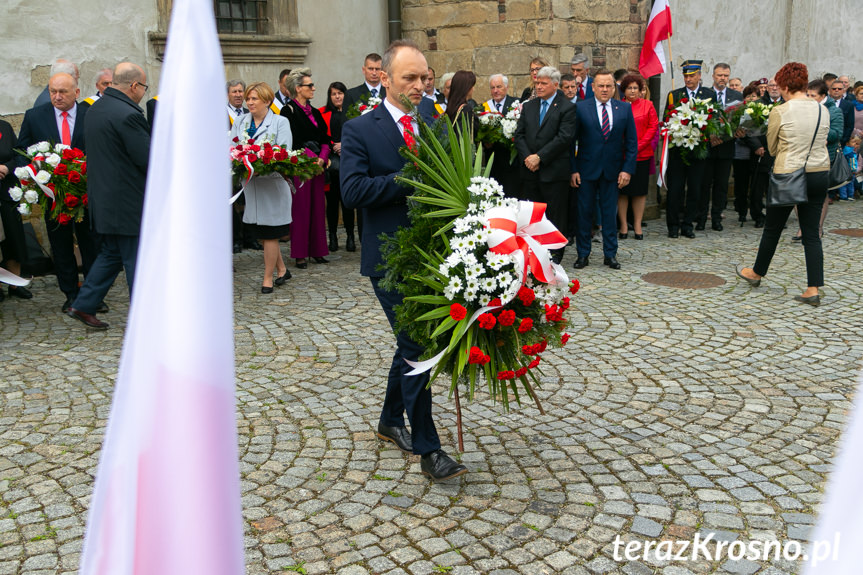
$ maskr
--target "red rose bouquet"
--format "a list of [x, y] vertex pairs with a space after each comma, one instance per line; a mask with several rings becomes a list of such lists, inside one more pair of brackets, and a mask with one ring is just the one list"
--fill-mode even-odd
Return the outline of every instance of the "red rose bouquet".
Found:
[[86, 183], [87, 168], [85, 155], [81, 150], [60, 144], [52, 146], [47, 142], [38, 142], [22, 153], [30, 161], [27, 166], [16, 168], [15, 173], [21, 185], [10, 189], [9, 193], [13, 200], [20, 202], [18, 210], [22, 215], [30, 214], [32, 204], [38, 203], [51, 219], [62, 225], [82, 221], [85, 209], [88, 203]]

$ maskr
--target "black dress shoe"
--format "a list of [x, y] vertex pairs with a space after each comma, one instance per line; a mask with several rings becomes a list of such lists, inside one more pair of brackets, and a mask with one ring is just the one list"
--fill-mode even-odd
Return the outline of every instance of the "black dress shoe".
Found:
[[637, 240], [642, 240], [644, 239], [644, 235], [642, 234], [634, 234], [634, 239]]
[[237, 254], [242, 252], [242, 245], [239, 243], [234, 243], [233, 246], [233, 254]]
[[24, 287], [20, 286], [9, 286], [8, 292], [10, 297], [16, 297], [22, 299], [32, 299], [33, 297], [32, 293]]
[[261, 286], [261, 293], [264, 294], [272, 294], [274, 290], [275, 289], [271, 286]]
[[691, 229], [686, 229], [680, 232], [682, 236], [692, 239], [696, 237], [695, 232]]
[[325, 264], [330, 263], [328, 262], [330, 261], [323, 257], [312, 257], [313, 261], [318, 264]]
[[329, 241], [328, 248], [330, 252], [334, 252], [339, 249], [337, 235], [334, 233], [329, 233]]
[[706, 224], [704, 223], [697, 223], [695, 227], [695, 230], [698, 231], [704, 231], [706, 227]]
[[618, 233], [618, 238], [621, 239], [627, 239], [628, 237], [628, 232], [626, 233]]
[[604, 265], [616, 270], [621, 268], [621, 266], [616, 258], [617, 257], [604, 257]]
[[421, 457], [421, 470], [423, 474], [429, 477], [435, 482], [448, 480], [464, 474], [468, 472], [467, 468], [463, 465], [450, 458], [443, 450], [439, 449], [431, 453]]
[[757, 219], [754, 225], [755, 228], [763, 228], [765, 224], [765, 223], [764, 219]]
[[404, 427], [390, 427], [379, 423], [376, 435], [381, 439], [387, 441], [394, 443], [403, 452], [410, 454], [412, 453], [412, 441], [410, 432]]
[[721, 232], [724, 229], [722, 224], [720, 223], [722, 222], [716, 222], [712, 223], [712, 230]]
[[348, 252], [355, 252], [356, 250], [356, 245], [355, 240], [353, 234], [348, 234], [346, 242], [345, 247]]
[[302, 258], [298, 258], [294, 261], [296, 261], [296, 267], [300, 269], [305, 269], [309, 266], [306, 260]]
[[288, 279], [292, 278], [290, 271], [286, 269], [286, 273], [281, 276], [275, 279], [274, 284], [278, 286], [284, 285]]
[[108, 329], [109, 324], [100, 320], [93, 315], [83, 312], [72, 307], [67, 310], [67, 315], [82, 322], [89, 327], [96, 329]]
[[671, 238], [678, 238], [679, 236], [679, 231], [677, 230], [669, 230], [668, 233], [668, 237]]
[[574, 264], [574, 268], [577, 269], [581, 269], [589, 265], [589, 262], [588, 257], [577, 257], [577, 258]]

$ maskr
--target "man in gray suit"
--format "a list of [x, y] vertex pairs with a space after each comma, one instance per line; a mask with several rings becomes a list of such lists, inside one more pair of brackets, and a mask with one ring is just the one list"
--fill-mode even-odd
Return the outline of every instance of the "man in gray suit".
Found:
[[95, 317], [95, 313], [121, 269], [125, 269], [130, 295], [133, 286], [149, 156], [150, 134], [149, 126], [139, 105], [147, 90], [146, 75], [142, 68], [125, 61], [115, 67], [113, 86], [106, 89], [104, 95], [89, 110], [85, 127], [85, 138], [88, 143], [88, 194], [92, 226], [100, 235], [101, 245], [99, 253], [89, 272], [81, 289], [67, 314], [92, 328], [106, 329], [109, 325]]

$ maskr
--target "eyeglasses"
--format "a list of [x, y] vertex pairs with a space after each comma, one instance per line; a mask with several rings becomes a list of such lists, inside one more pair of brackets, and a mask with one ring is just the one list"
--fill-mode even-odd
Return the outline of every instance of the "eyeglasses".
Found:
[[532, 73], [538, 72], [541, 68], [542, 67], [532, 67], [528, 70]]
[[144, 91], [147, 92], [149, 87], [148, 85], [140, 82], [135, 82], [139, 85], [144, 87]]
[[315, 85], [314, 83], [309, 83], [307, 84], [302, 84], [297, 87], [306, 87], [314, 89]]

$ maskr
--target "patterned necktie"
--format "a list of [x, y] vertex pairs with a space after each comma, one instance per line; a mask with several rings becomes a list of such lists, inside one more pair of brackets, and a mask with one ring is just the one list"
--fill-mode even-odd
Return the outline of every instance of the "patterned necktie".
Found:
[[610, 132], [610, 125], [608, 113], [606, 108], [608, 103], [604, 103], [602, 106], [602, 123], [601, 127], [604, 139], [607, 140]]
[[542, 125], [545, 116], [549, 105], [547, 101], [543, 100], [541, 104], [539, 123]]
[[495, 102], [495, 105], [499, 114], [501, 111], [501, 102]]
[[370, 92], [372, 97], [374, 98], [377, 97], [378, 91], [378, 89], [376, 88], [372, 88]]
[[578, 100], [582, 100], [585, 98], [585, 94], [584, 87], [582, 83], [579, 83], [578, 88]]
[[240, 108], [236, 108], [236, 113], [238, 116], [242, 114], [242, 109]]
[[415, 152], [417, 151], [417, 146], [412, 126], [412, 117], [406, 114], [399, 119], [399, 121], [402, 125], [402, 134], [406, 144], [409, 149]]
[[61, 140], [63, 145], [70, 146], [71, 144], [71, 133], [70, 126], [68, 120], [68, 112], [66, 111], [61, 112], [62, 120], [62, 129]]

